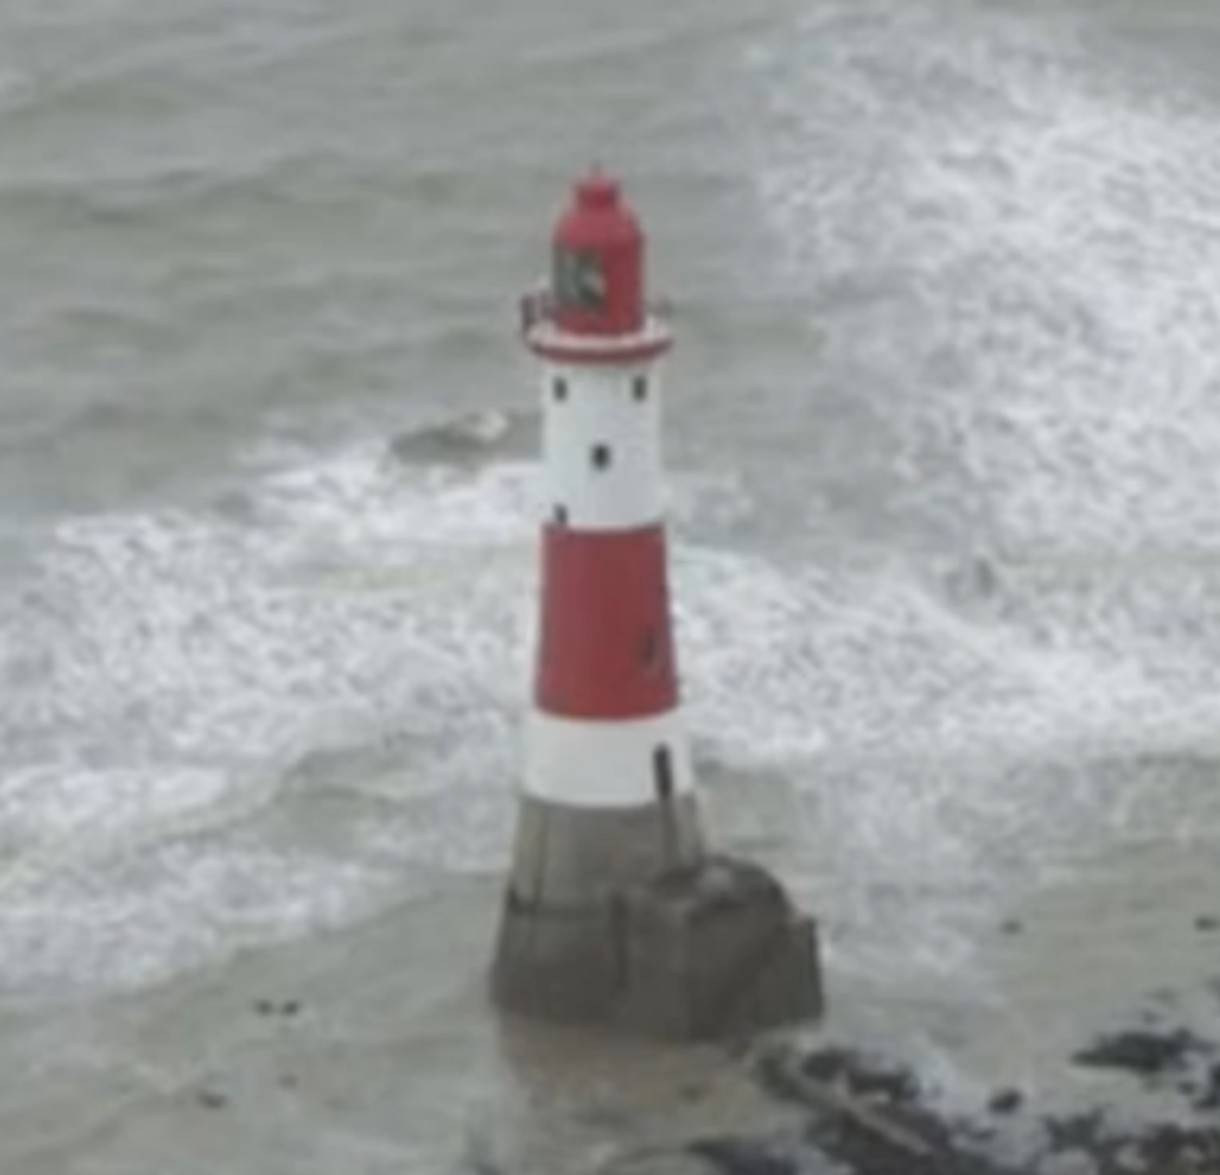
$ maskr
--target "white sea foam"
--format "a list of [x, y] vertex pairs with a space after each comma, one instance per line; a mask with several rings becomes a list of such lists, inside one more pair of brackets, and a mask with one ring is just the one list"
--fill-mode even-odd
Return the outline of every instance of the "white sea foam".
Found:
[[[1196, 795], [1183, 822], [1147, 783], [1117, 766], [1128, 756], [1217, 755], [1220, 714], [1220, 613], [1216, 613], [1220, 443], [1214, 403], [1220, 378], [1211, 341], [1220, 325], [1220, 296], [1210, 276], [1220, 262], [1220, 225], [1211, 196], [1220, 174], [1211, 105], [1185, 79], [1162, 77], [1153, 89], [1094, 54], [1088, 14], [1070, 9], [1035, 21], [995, 8], [968, 9], [849, 1], [813, 8], [788, 37], [754, 45], [747, 61], [760, 103], [738, 127], [761, 214], [774, 233], [773, 269], [822, 329], [819, 362], [894, 429], [909, 507], [985, 553], [986, 576], [961, 598], [923, 572], [752, 583], [766, 637], [726, 646], [716, 667], [760, 705], [749, 726], [732, 724], [730, 693], [700, 698], [700, 715], [721, 753], [743, 761], [760, 756], [797, 773], [818, 807], [804, 835], [821, 856], [815, 881], [835, 887], [841, 910], [877, 931], [852, 935], [856, 965], [909, 967], [904, 950], [946, 977], [962, 969], [958, 900], [1053, 870], [1071, 847], [1120, 843], [1142, 824], [1169, 837], [1216, 826], [1217, 812]], [[878, 891], [893, 883], [937, 893], [935, 903], [899, 902], [893, 922]], [[742, 601], [751, 589], [737, 583], [718, 597]], [[741, 634], [727, 607], [719, 628]]]
[[[271, 475], [216, 508], [75, 518], [38, 539], [29, 574], [0, 600], [0, 671], [12, 686], [0, 718], [0, 741], [9, 751], [0, 789], [0, 846], [3, 852], [0, 972], [15, 983], [51, 977], [141, 983], [237, 939], [216, 922], [238, 926], [246, 903], [253, 934], [277, 935], [306, 929], [309, 860], [315, 869], [320, 920], [348, 902], [352, 914], [385, 897], [380, 870], [438, 869], [485, 871], [504, 856], [519, 746], [516, 718], [527, 696], [536, 539], [531, 469], [507, 463], [470, 470], [404, 466], [372, 446]], [[378, 811], [349, 821], [350, 878], [329, 854], [298, 851], [284, 875], [282, 910], [250, 860], [275, 861], [275, 849], [241, 844], [246, 824], [297, 786], [374, 802]], [[706, 491], [722, 514], [737, 488], [702, 479], [674, 496], [686, 517]]]
[[[63, 524], [42, 546], [35, 579], [5, 601], [5, 672], [25, 682], [0, 718], [0, 737], [20, 754], [0, 783], [0, 829], [8, 859], [0, 924], [0, 970], [11, 982], [79, 978], [111, 983], [143, 982], [218, 951], [357, 915], [434, 870], [481, 872], [499, 867], [506, 849], [532, 625], [535, 532], [528, 466], [496, 465], [465, 471], [402, 467], [370, 448], [270, 477], [252, 489], [241, 521], [219, 512], [100, 517]], [[885, 886], [971, 887], [983, 855], [1034, 816], [1046, 795], [962, 794], [958, 776], [936, 768], [937, 756], [1010, 756], [1104, 732], [1114, 716], [1147, 706], [1148, 688], [1138, 672], [1084, 650], [1030, 651], [1005, 627], [963, 622], [898, 567], [781, 571], [760, 559], [684, 542], [679, 524], [674, 573], [683, 665], [695, 734], [709, 755], [732, 768], [787, 768], [836, 831], [846, 908], [880, 899]], [[346, 822], [342, 853], [259, 842], [249, 822], [298, 787], [380, 805]], [[676, 479], [680, 517], [693, 522], [705, 497], [714, 513], [741, 491], [733, 480]], [[923, 927], [928, 966], [954, 959], [941, 927]], [[844, 763], [909, 758], [905, 771], [853, 772]], [[805, 829], [816, 846], [828, 833], [814, 824]]]
[[[160, 859], [161, 845], [258, 809], [294, 761], [316, 749], [398, 739], [403, 746], [398, 798], [417, 801], [507, 782], [499, 724], [519, 694], [530, 549], [524, 470], [500, 469], [453, 482], [427, 472], [416, 479], [363, 451], [273, 479], [251, 493], [252, 518], [235, 522], [219, 512], [77, 518], [41, 540], [34, 575], [0, 603], [0, 667], [10, 685], [0, 717], [0, 741], [8, 751], [0, 798], [0, 832], [7, 855], [0, 969], [16, 979], [56, 958], [111, 979], [103, 959], [137, 958], [172, 925], [165, 958], [173, 958], [205, 905], [184, 898], [197, 854], [182, 848], [174, 870], [149, 868], [158, 880], [114, 898], [128, 913], [100, 918], [95, 907], [132, 859]], [[318, 898], [348, 891], [328, 880], [336, 865], [318, 860]], [[76, 918], [62, 886], [91, 875], [78, 889], [89, 915]], [[283, 912], [284, 924], [302, 925], [303, 880]], [[223, 873], [225, 857], [216, 849], [198, 852], [199, 868]], [[442, 847], [420, 835], [421, 860], [445, 863]], [[434, 820], [453, 848], [464, 840], [453, 821]], [[259, 899], [267, 925], [275, 924], [269, 896]], [[235, 876], [234, 892], [251, 886]]]
[[[789, 41], [758, 48], [755, 69], [770, 115], [754, 122], [750, 159], [755, 166], [760, 207], [774, 227], [791, 281], [827, 324], [828, 364], [849, 360], [861, 396], [884, 395], [888, 414], [905, 414], [923, 479], [945, 481], [1000, 542], [1061, 553], [1212, 550], [1220, 504], [1220, 432], [1213, 412], [1219, 376], [1210, 341], [1220, 325], [1220, 295], [1210, 276], [1220, 263], [1220, 222], [1211, 195], [1220, 179], [1220, 155], [1207, 102], [1170, 77], [1150, 92], [1132, 71], [1111, 73], [1095, 60], [1078, 67], [1089, 36], [1079, 13], [1032, 23], [991, 9], [959, 13], [947, 24], [935, 5], [821, 4]], [[858, 312], [848, 293], [864, 283], [887, 292]]]

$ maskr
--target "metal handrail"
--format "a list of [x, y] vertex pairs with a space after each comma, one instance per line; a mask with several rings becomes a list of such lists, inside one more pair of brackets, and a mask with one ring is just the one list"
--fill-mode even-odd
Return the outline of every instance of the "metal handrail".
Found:
[[[555, 301], [549, 287], [539, 287], [522, 295], [519, 300], [519, 321], [521, 334], [525, 335], [542, 323], [554, 321]], [[645, 302], [646, 317], [665, 323], [673, 317], [674, 309], [672, 300], [665, 298]]]

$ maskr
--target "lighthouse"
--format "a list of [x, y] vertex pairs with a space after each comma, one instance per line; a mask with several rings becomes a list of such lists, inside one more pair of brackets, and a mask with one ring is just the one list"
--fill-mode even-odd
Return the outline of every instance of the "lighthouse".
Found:
[[706, 1038], [815, 1016], [822, 1006], [815, 924], [794, 910], [779, 882], [758, 866], [711, 852], [703, 832], [680, 698], [678, 664], [670, 608], [661, 449], [660, 363], [673, 343], [667, 323], [644, 301], [644, 236], [616, 181], [596, 170], [577, 182], [553, 232], [550, 289], [522, 300], [522, 338], [541, 366], [542, 420], [540, 575], [535, 671], [516, 821], [515, 840], [492, 976], [493, 997], [506, 1010], [554, 1020], [601, 1022], [666, 1037]]

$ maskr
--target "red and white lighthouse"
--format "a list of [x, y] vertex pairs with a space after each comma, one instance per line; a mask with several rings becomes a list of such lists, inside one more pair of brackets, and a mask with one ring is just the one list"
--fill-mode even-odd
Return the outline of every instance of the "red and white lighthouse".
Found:
[[[706, 1035], [709, 1009], [693, 1006], [679, 974], [694, 965], [709, 969], [681, 925], [709, 886], [736, 898], [739, 915], [766, 890], [767, 926], [788, 932], [799, 923], [798, 952], [807, 963], [809, 995], [761, 1017], [767, 1022], [809, 1012], [817, 1004], [816, 947], [808, 920], [793, 920], [779, 887], [757, 868], [705, 855], [682, 712], [669, 600], [661, 451], [659, 363], [672, 344], [670, 330], [644, 301], [644, 235], [614, 180], [596, 171], [578, 182], [553, 234], [551, 289], [523, 301], [523, 338], [542, 364], [542, 565], [536, 670], [514, 854], [494, 976], [495, 995], [505, 1007], [560, 1019], [618, 1019], [678, 1035]], [[729, 959], [748, 935], [721, 935], [712, 953]], [[654, 940], [667, 921], [677, 933], [659, 955]]]
[[534, 800], [595, 818], [597, 823], [663, 806], [674, 809], [671, 837], [631, 839], [632, 869], [648, 863], [690, 861], [699, 852], [692, 811], [686, 801], [692, 794], [691, 769], [681, 717], [668, 596], [661, 459], [659, 362], [673, 342], [666, 326], [647, 313], [643, 297], [643, 238], [614, 181], [596, 174], [577, 184], [574, 201], [555, 229], [550, 311], [528, 329], [525, 340], [543, 364], [543, 557], [537, 672], [524, 790]]

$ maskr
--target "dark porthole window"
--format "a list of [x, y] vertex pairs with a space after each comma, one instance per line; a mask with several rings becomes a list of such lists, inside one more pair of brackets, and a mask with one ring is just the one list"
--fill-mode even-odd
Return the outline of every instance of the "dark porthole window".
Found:
[[568, 522], [568, 511], [566, 507], [562, 505], [555, 505], [553, 515], [555, 524], [559, 526], [566, 526]]
[[567, 381], [562, 378], [555, 378], [552, 383], [552, 392], [553, 396], [556, 401], [564, 401], [567, 397]]
[[594, 467], [600, 470], [604, 470], [610, 465], [611, 459], [611, 450], [609, 446], [605, 444], [597, 444], [592, 447], [591, 454], [591, 460]]
[[642, 401], [646, 399], [648, 392], [648, 381], [646, 377], [642, 376], [635, 376], [632, 382], [632, 393], [636, 401]]

